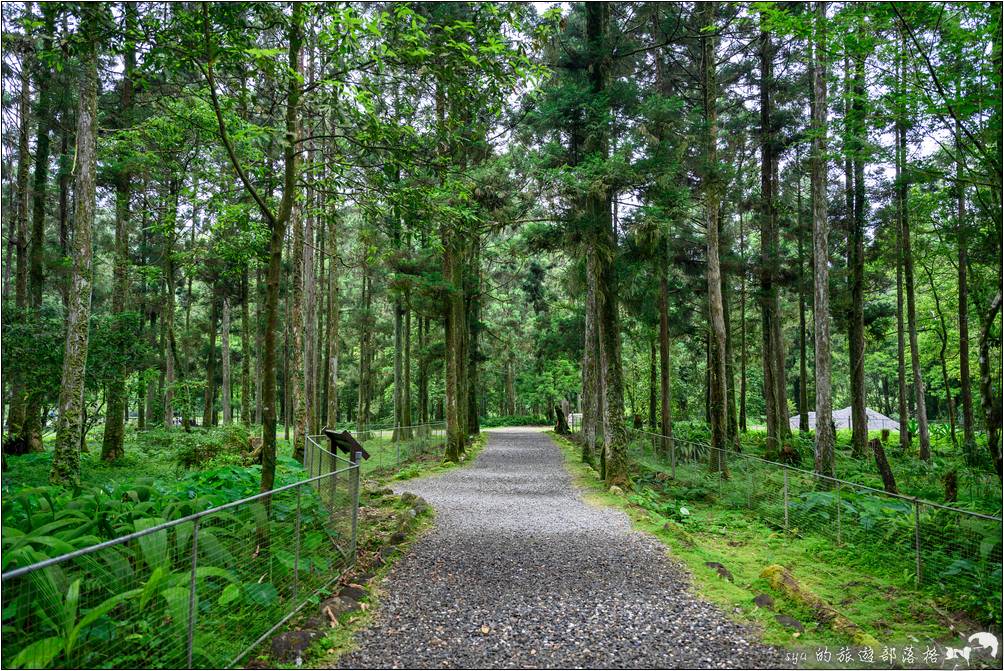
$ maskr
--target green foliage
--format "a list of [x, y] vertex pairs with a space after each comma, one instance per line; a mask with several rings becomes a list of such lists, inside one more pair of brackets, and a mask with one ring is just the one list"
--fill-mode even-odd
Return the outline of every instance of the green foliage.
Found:
[[546, 418], [537, 416], [528, 415], [506, 416], [492, 416], [480, 419], [481, 427], [486, 428], [513, 426], [542, 426], [550, 424]]

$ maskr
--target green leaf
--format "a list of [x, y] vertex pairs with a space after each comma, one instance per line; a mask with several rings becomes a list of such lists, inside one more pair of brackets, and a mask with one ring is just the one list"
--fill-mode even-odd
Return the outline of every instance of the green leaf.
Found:
[[251, 602], [261, 606], [268, 606], [278, 598], [278, 593], [275, 587], [270, 583], [252, 583], [245, 586], [245, 592], [248, 598]]
[[22, 649], [10, 664], [14, 668], [47, 668], [50, 664], [61, 652], [63, 642], [61, 637], [49, 637], [35, 642]]
[[240, 598], [241, 592], [240, 586], [236, 584], [228, 584], [223, 590], [218, 600], [218, 604], [221, 606], [225, 606]]

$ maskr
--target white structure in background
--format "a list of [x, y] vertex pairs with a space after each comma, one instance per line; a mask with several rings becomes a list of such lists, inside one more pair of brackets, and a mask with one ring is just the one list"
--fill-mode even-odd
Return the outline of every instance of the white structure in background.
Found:
[[[900, 427], [898, 422], [870, 408], [866, 408], [866, 413], [868, 420], [868, 431], [879, 431], [886, 429], [898, 432]], [[833, 420], [837, 430], [852, 428], [851, 416], [852, 412], [851, 406], [843, 409], [833, 411]], [[799, 415], [796, 414], [789, 419], [791, 430], [797, 431], [799, 427]], [[814, 412], [808, 412], [809, 430], [814, 430], [816, 422]]]

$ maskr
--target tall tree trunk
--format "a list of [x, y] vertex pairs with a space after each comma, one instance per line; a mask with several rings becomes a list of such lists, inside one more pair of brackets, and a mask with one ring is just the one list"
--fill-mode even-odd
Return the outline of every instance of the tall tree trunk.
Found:
[[232, 424], [231, 389], [231, 367], [230, 344], [230, 307], [229, 296], [224, 295], [222, 306], [221, 331], [221, 349], [222, 371], [221, 403], [223, 416], [222, 420], [224, 425]]
[[[313, 427], [315, 410], [314, 392], [316, 387], [315, 372], [317, 309], [314, 263], [315, 236], [314, 231], [314, 218], [311, 198], [312, 194], [309, 189], [305, 200], [309, 209], [304, 219], [301, 277], [302, 289], [300, 284], [294, 285], [303, 292], [302, 315], [302, 339], [297, 339], [294, 346], [302, 347], [301, 362], [303, 379], [301, 388], [303, 419], [297, 417], [296, 426], [298, 431], [293, 452], [295, 458], [302, 462], [305, 448], [305, 437]], [[307, 156], [312, 158], [312, 150]], [[298, 413], [300, 408], [296, 406]]]
[[798, 291], [799, 313], [799, 390], [798, 399], [799, 421], [799, 430], [802, 434], [809, 432], [808, 407], [808, 382], [805, 284], [804, 233], [802, 199], [802, 168], [801, 159], [797, 155], [796, 162], [797, 183], [796, 188], [796, 232], [798, 255]]
[[[32, 191], [32, 229], [29, 262], [32, 318], [40, 321], [45, 282], [44, 269], [45, 223], [50, 157], [50, 137], [54, 121], [51, 99], [52, 68], [36, 58], [37, 79], [36, 84], [39, 94], [35, 117], [38, 123], [35, 147], [35, 160]], [[42, 452], [42, 397], [33, 387], [28, 387], [24, 421], [21, 426], [21, 438], [32, 452]], [[57, 6], [44, 3], [42, 7], [43, 21], [42, 51], [48, 52], [52, 50]]]
[[412, 427], [411, 394], [411, 321], [410, 295], [406, 292], [405, 297], [403, 370], [401, 410], [401, 423], [405, 428], [402, 436], [406, 441], [413, 437]]
[[583, 378], [582, 435], [582, 457], [585, 462], [592, 463], [597, 445], [598, 428], [600, 423], [602, 382], [599, 376], [599, 346], [597, 337], [596, 280], [596, 271], [595, 254], [591, 248], [586, 251], [586, 284], [585, 317], [582, 374]]
[[463, 291], [463, 271], [461, 233], [445, 222], [441, 229], [443, 244], [443, 278], [448, 283], [445, 318], [446, 374], [446, 409], [447, 441], [445, 455], [446, 460], [458, 463], [465, 448], [466, 438], [466, 416], [468, 411], [463, 390], [464, 335], [467, 330]]
[[718, 131], [716, 66], [716, 23], [717, 3], [710, 2], [701, 6], [702, 21], [701, 52], [701, 72], [705, 129], [704, 146], [705, 172], [701, 179], [704, 202], [704, 220], [706, 231], [707, 274], [711, 356], [710, 383], [711, 447], [709, 455], [711, 471], [727, 477], [728, 428], [727, 423], [727, 369], [726, 330], [722, 291], [722, 280], [719, 256], [719, 213], [717, 135]]
[[418, 403], [419, 421], [423, 424], [429, 423], [430, 419], [428, 391], [429, 379], [428, 371], [429, 367], [428, 354], [426, 350], [430, 320], [420, 316], [418, 325], [419, 347], [419, 358], [417, 386], [418, 390]]
[[968, 255], [968, 233], [966, 221], [966, 193], [963, 180], [962, 149], [962, 140], [960, 126], [956, 121], [955, 135], [956, 153], [957, 227], [958, 261], [958, 318], [959, 340], [959, 375], [961, 391], [963, 438], [963, 450], [968, 462], [973, 463], [976, 455], [972, 390], [972, 382], [970, 368], [968, 294], [968, 279], [967, 275]]
[[218, 286], [215, 280], [210, 295], [209, 336], [209, 346], [206, 364], [206, 379], [205, 383], [202, 425], [208, 428], [213, 424], [216, 412], [214, 403], [215, 395], [215, 371], [218, 311], [217, 310], [218, 296]]
[[[17, 204], [14, 216], [16, 235], [11, 237], [15, 254], [15, 307], [24, 319], [24, 311], [28, 303], [28, 203], [30, 106], [31, 98], [29, 73], [31, 69], [31, 44], [25, 38], [20, 66], [19, 121], [18, 138], [18, 165], [16, 181]], [[16, 374], [11, 387], [11, 399], [7, 425], [10, 435], [23, 436], [22, 428], [25, 418], [25, 382]], [[30, 449], [30, 442], [22, 441], [17, 445], [5, 445], [3, 450], [15, 453], [24, 453]]]
[[[623, 485], [627, 480], [627, 432], [624, 420], [623, 383], [620, 324], [616, 282], [614, 267], [617, 250], [617, 243], [611, 210], [612, 194], [608, 186], [600, 191], [592, 189], [586, 199], [586, 214], [593, 230], [591, 240], [595, 248], [596, 276], [597, 332], [599, 345], [600, 375], [603, 382], [603, 450], [601, 470], [608, 485]], [[591, 60], [589, 75], [591, 93], [603, 101], [608, 85], [610, 66], [608, 36], [610, 9], [606, 2], [586, 4], [586, 35]], [[609, 142], [606, 109], [592, 111], [594, 116], [586, 137], [585, 153], [606, 160], [609, 152]]]
[[240, 326], [241, 342], [241, 383], [240, 416], [242, 424], [247, 425], [252, 424], [251, 407], [251, 358], [252, 352], [250, 322], [250, 308], [249, 304], [250, 298], [249, 276], [248, 269], [245, 267], [242, 273], [241, 282], [241, 322]]
[[648, 425], [651, 431], [658, 431], [657, 416], [657, 354], [656, 341], [653, 337], [650, 342], [649, 389], [648, 416]]
[[469, 268], [465, 285], [465, 303], [467, 307], [468, 331], [468, 362], [466, 379], [468, 388], [467, 395], [467, 435], [476, 435], [480, 433], [480, 425], [478, 403], [480, 384], [479, 372], [480, 356], [479, 346], [481, 325], [481, 256], [480, 249], [481, 243], [479, 235], [475, 232], [470, 255]]
[[266, 325], [267, 304], [267, 283], [263, 275], [260, 264], [256, 271], [256, 293], [255, 310], [256, 314], [255, 341], [255, 401], [254, 424], [263, 424], [263, 412], [264, 382], [265, 374], [263, 365], [265, 340], [264, 330]]
[[947, 411], [949, 420], [951, 438], [953, 446], [957, 446], [955, 405], [951, 389], [948, 371], [947, 357], [948, 337], [947, 322], [941, 307], [940, 299], [932, 271], [929, 267], [924, 266], [935, 302], [935, 311], [939, 321], [939, 326], [937, 333], [940, 342], [939, 357]]
[[175, 179], [169, 183], [167, 220], [164, 226], [164, 237], [162, 254], [165, 280], [164, 315], [161, 321], [161, 325], [164, 354], [164, 423], [167, 428], [172, 427], [174, 422], [173, 400], [175, 390], [177, 353], [174, 339], [176, 291], [176, 273], [174, 261], [177, 216], [180, 185]]
[[328, 216], [327, 255], [329, 259], [328, 290], [328, 319], [327, 368], [328, 372], [327, 381], [327, 405], [326, 422], [328, 427], [334, 427], [338, 419], [338, 383], [340, 306], [339, 301], [339, 282], [337, 261], [338, 257], [338, 226], [337, 211], [332, 211]]
[[[129, 284], [130, 255], [129, 250], [129, 233], [131, 178], [128, 170], [120, 168], [116, 177], [115, 245], [113, 279], [112, 312], [120, 321], [125, 313]], [[124, 426], [127, 413], [126, 402], [126, 379], [128, 372], [125, 366], [118, 366], [114, 372], [114, 379], [106, 387], [106, 411], [101, 459], [113, 462], [123, 456]], [[132, 73], [135, 66], [135, 44], [133, 38], [137, 24], [136, 4], [123, 3], [126, 20], [124, 51], [124, 68], [119, 110], [121, 128], [127, 128], [131, 125]], [[124, 328], [124, 324], [118, 322], [112, 326], [119, 332]]]
[[[897, 187], [898, 199], [901, 204], [900, 219], [909, 340], [910, 344], [914, 394], [920, 443], [920, 460], [929, 461], [931, 454], [925, 395], [925, 387], [922, 376], [917, 330], [914, 272], [909, 223], [909, 177], [907, 169], [907, 133], [905, 111], [896, 116], [896, 127], [900, 169], [897, 174]], [[855, 71], [857, 87], [864, 92], [863, 59]], [[905, 93], [905, 56], [901, 56], [900, 60], [902, 93]], [[904, 55], [906, 51], [905, 35], [902, 35], [900, 47]], [[860, 198], [863, 203], [864, 198], [862, 185]]]
[[739, 217], [740, 254], [741, 258], [740, 285], [740, 386], [739, 409], [739, 430], [745, 433], [748, 427], [747, 414], [747, 335], [746, 298], [747, 300], [746, 280], [747, 276], [744, 220], [741, 211]]
[[834, 477], [834, 436], [832, 419], [830, 319], [829, 293], [829, 255], [826, 182], [827, 178], [827, 152], [826, 27], [826, 1], [816, 1], [815, 6], [812, 77], [813, 92], [811, 108], [812, 130], [812, 153], [810, 161], [813, 238], [813, 259], [814, 289], [813, 301], [816, 415], [815, 440], [815, 471], [821, 475]]
[[292, 231], [292, 247], [290, 261], [291, 276], [288, 297], [290, 304], [290, 337], [288, 358], [289, 366], [287, 380], [290, 406], [293, 412], [293, 425], [292, 440], [294, 458], [302, 461], [305, 448], [305, 440], [307, 425], [307, 400], [305, 392], [305, 380], [304, 363], [307, 358], [304, 351], [305, 331], [304, 302], [305, 260], [305, 227], [300, 205], [295, 203], [290, 220]]
[[979, 343], [980, 391], [982, 404], [986, 419], [988, 446], [989, 451], [999, 477], [1002, 478], [1002, 460], [1000, 440], [1001, 436], [1002, 414], [1001, 404], [994, 399], [992, 363], [990, 353], [993, 325], [998, 313], [1001, 311], [1002, 293], [998, 290], [989, 307], [982, 325]]
[[865, 222], [864, 181], [865, 121], [865, 98], [867, 94], [864, 82], [865, 55], [856, 52], [851, 60], [852, 67], [851, 98], [848, 122], [849, 132], [849, 147], [852, 172], [848, 244], [848, 287], [850, 299], [848, 343], [849, 347], [851, 401], [852, 453], [859, 458], [867, 456], [868, 429], [866, 407], [866, 393], [864, 364], [865, 352], [863, 303], [864, 299], [864, 230]]
[[903, 259], [901, 230], [899, 225], [901, 202], [897, 196], [896, 266], [896, 307], [897, 329], [897, 385], [899, 436], [900, 449], [904, 454], [909, 450], [912, 437], [908, 428], [909, 420], [908, 403], [906, 377], [906, 344], [905, 309], [903, 291]]
[[103, 11], [99, 5], [83, 5], [80, 34], [84, 37], [81, 56], [77, 142], [75, 233], [73, 237], [73, 269], [71, 277], [69, 310], [66, 318], [67, 328], [59, 401], [59, 414], [56, 439], [49, 480], [55, 484], [74, 485], [79, 482], [85, 372], [88, 348], [88, 329], [91, 303], [92, 261], [92, 231], [95, 209], [97, 121], [98, 69], [97, 42], [99, 31], [99, 12]]
[[664, 456], [671, 454], [673, 450], [672, 408], [671, 363], [670, 354], [670, 340], [668, 307], [669, 301], [668, 278], [668, 250], [664, 250], [660, 265], [660, 295], [659, 302], [660, 324], [660, 377], [661, 406], [660, 427], [662, 452]]
[[787, 414], [787, 399], [784, 370], [783, 342], [781, 336], [781, 320], [780, 301], [776, 267], [779, 261], [780, 248], [778, 238], [776, 210], [776, 186], [777, 156], [772, 97], [774, 52], [769, 32], [762, 30], [760, 55], [761, 75], [760, 87], [761, 143], [761, 280], [762, 342], [763, 381], [767, 431], [768, 455], [774, 456], [779, 453], [784, 440], [791, 434]]

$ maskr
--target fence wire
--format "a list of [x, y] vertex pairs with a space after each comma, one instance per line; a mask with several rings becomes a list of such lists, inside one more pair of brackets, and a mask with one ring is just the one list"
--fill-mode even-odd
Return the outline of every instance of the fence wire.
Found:
[[33, 511], [35, 531], [9, 551], [20, 551], [25, 564], [0, 576], [2, 582], [3, 642], [0, 658], [4, 668], [220, 668], [237, 664], [307, 602], [307, 598], [334, 581], [354, 560], [360, 467], [308, 439], [305, 463], [310, 477], [300, 482], [171, 521], [154, 518], [135, 518], [134, 533], [92, 546], [93, 539], [81, 538], [75, 545], [86, 547], [50, 559], [30, 563], [51, 541], [43, 532], [80, 521], [40, 505]]
[[[819, 475], [813, 472], [739, 452], [641, 430], [630, 429], [629, 458], [636, 467], [649, 467], [670, 473], [676, 494], [712, 497], [730, 509], [746, 509], [778, 530], [826, 538], [839, 545], [851, 543], [882, 558], [886, 569], [894, 567], [906, 575], [912, 574], [918, 585], [938, 585], [974, 601], [998, 598], [1002, 577], [1002, 520], [998, 517], [952, 507], [916, 498], [893, 494], [861, 484]], [[708, 466], [713, 449], [720, 452], [728, 468], [727, 478], [711, 472]]]
[[[850, 481], [817, 475], [813, 472], [738, 451], [717, 448], [727, 465], [728, 475], [724, 478], [709, 469], [712, 447], [708, 443], [677, 438], [639, 429], [630, 429], [629, 458], [635, 468], [649, 468], [667, 473], [674, 484], [672, 494], [682, 497], [712, 497], [728, 508], [748, 511], [775, 528], [802, 535], [826, 538], [838, 545], [851, 544], [881, 559], [884, 568], [913, 576], [917, 585], [936, 585], [979, 607], [999, 598], [1002, 581], [1002, 518], [896, 494]], [[572, 414], [570, 424], [574, 432], [581, 427], [581, 416]], [[997, 486], [980, 482], [972, 486]]]

